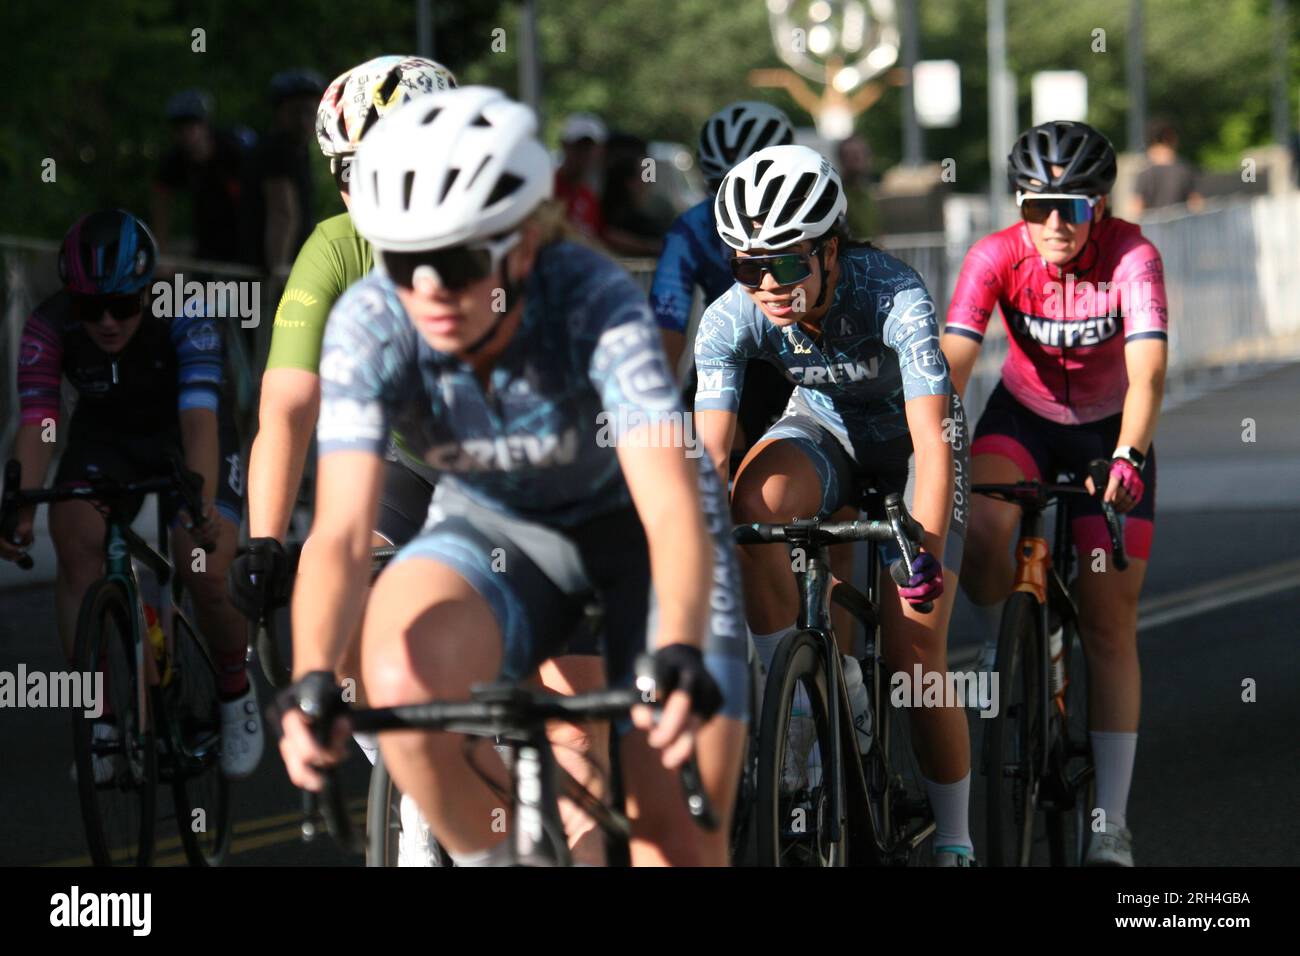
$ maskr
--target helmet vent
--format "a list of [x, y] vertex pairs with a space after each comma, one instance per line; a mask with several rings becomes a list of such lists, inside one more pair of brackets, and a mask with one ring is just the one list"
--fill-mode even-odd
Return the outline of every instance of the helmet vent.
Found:
[[493, 125], [481, 112], [470, 125], [476, 127], [490, 127]]
[[807, 172], [801, 175], [789, 199], [772, 225], [779, 226], [787, 224], [795, 215], [808, 196], [809, 192], [816, 182], [816, 174]]
[[510, 173], [502, 173], [486, 201], [486, 205], [490, 206], [514, 193], [524, 184], [523, 179]]
[[453, 185], [458, 177], [460, 170], [458, 167], [452, 167], [449, 171], [444, 183], [441, 193], [438, 200], [440, 205], [445, 200]]
[[408, 170], [403, 176], [403, 193], [402, 204], [404, 209], [409, 209], [411, 205], [411, 196], [413, 189], [416, 174], [414, 170]]
[[491, 159], [491, 155], [485, 155], [472, 175], [467, 183], [466, 188], [472, 188], [478, 177], [483, 171]]
[[442, 111], [442, 106], [436, 106], [428, 112], [427, 112], [422, 121], [422, 125], [427, 125], [433, 122]]
[[765, 175], [767, 170], [772, 166], [773, 162], [772, 160], [763, 160], [756, 165], [754, 178], [755, 182], [761, 181]]
[[832, 209], [838, 198], [840, 188], [832, 181], [828, 181], [821, 195], [809, 212], [807, 217], [812, 220], [820, 220]]

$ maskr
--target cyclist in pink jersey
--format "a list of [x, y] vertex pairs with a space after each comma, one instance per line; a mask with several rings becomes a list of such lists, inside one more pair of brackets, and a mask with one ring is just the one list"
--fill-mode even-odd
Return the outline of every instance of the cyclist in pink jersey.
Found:
[[[1156, 471], [1152, 442], [1163, 394], [1167, 355], [1167, 312], [1161, 256], [1135, 225], [1109, 216], [1108, 195], [1117, 175], [1114, 149], [1105, 137], [1085, 123], [1054, 121], [1023, 132], [1007, 159], [1022, 221], [981, 240], [967, 254], [948, 313], [943, 345], [955, 387], [963, 394], [995, 304], [1000, 307], [1011, 344], [1001, 378], [977, 426], [972, 447], [972, 484], [1054, 479], [1062, 470], [1083, 477], [1090, 459], [1107, 458], [1113, 463], [1104, 497], [1126, 516], [1124, 535], [1130, 566], [1121, 573], [1109, 561], [1109, 542], [1098, 501], [1077, 508], [1072, 524], [1078, 553], [1081, 631], [1090, 673], [1090, 735], [1097, 772], [1097, 806], [1105, 811], [1105, 831], [1093, 834], [1086, 861], [1093, 865], [1132, 866], [1131, 838], [1126, 818], [1140, 707], [1140, 674], [1136, 643], [1137, 604], [1147, 566], [1153, 530]], [[977, 496], [972, 505], [961, 584], [976, 605], [996, 604], [1010, 593], [1015, 572], [1010, 546], [1021, 516], [1017, 506]], [[1099, 549], [1107, 560], [1093, 560]]]

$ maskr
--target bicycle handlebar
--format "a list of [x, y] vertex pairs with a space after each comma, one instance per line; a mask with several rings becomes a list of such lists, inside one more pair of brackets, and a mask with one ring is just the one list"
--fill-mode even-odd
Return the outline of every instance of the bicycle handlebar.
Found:
[[[924, 539], [924, 528], [909, 513], [900, 494], [892, 493], [884, 497], [885, 520], [857, 520], [844, 522], [824, 523], [815, 518], [797, 519], [785, 524], [752, 523], [733, 527], [733, 538], [739, 544], [751, 544], [780, 542], [825, 545], [852, 542], [896, 543], [903, 557], [890, 565], [891, 577], [902, 587], [910, 577], [910, 568]], [[932, 613], [933, 602], [928, 601], [916, 606], [921, 613]]]
[[[659, 709], [663, 703], [654, 699], [653, 660], [644, 656], [638, 663], [637, 689], [600, 690], [566, 697], [511, 684], [494, 684], [472, 688], [470, 700], [356, 710], [345, 707], [340, 713], [348, 717], [355, 731], [372, 732], [411, 729], [459, 733], [474, 736], [524, 736], [550, 720], [615, 719], [626, 716], [633, 707], [643, 705]], [[318, 834], [314, 819], [318, 812], [334, 841], [353, 852], [364, 852], [363, 843], [347, 814], [333, 768], [322, 770], [325, 783], [320, 794], [304, 791], [303, 837], [310, 841]], [[679, 771], [685, 802], [693, 821], [704, 830], [715, 830], [718, 824], [693, 756]], [[311, 728], [319, 743], [326, 745], [330, 727], [327, 721], [312, 721]]]
[[[21, 463], [13, 458], [5, 464], [3, 489], [0, 493], [0, 535], [9, 540], [18, 519], [18, 511], [23, 507], [68, 500], [112, 500], [175, 490], [180, 495], [183, 505], [192, 516], [202, 513], [201, 493], [202, 476], [186, 468], [177, 457], [170, 460], [172, 472], [169, 476], [124, 483], [107, 476], [90, 477], [74, 485], [64, 485], [46, 489], [21, 489]], [[29, 553], [23, 552], [15, 562], [22, 570], [29, 570], [35, 565]]]
[[[1104, 496], [1109, 480], [1110, 461], [1103, 459], [1093, 459], [1088, 466], [1088, 477], [1092, 478], [1095, 491], [1091, 493], [1082, 485], [1050, 484], [1035, 480], [1010, 483], [977, 484], [971, 487], [972, 492], [1016, 504], [1022, 508], [1033, 507], [1043, 511], [1053, 499], [1073, 495], [1085, 495], [1100, 499]], [[1117, 570], [1124, 571], [1129, 565], [1118, 514], [1111, 503], [1101, 501], [1101, 509], [1107, 528], [1112, 550], [1112, 559]]]

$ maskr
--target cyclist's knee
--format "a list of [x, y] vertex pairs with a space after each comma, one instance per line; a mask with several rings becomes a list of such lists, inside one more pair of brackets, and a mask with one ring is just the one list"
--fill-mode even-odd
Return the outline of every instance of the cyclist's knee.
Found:
[[797, 515], [809, 515], [817, 511], [820, 505], [820, 487], [806, 488], [794, 477], [789, 475], [768, 474], [764, 475], [743, 475], [737, 480], [732, 499], [732, 510], [735, 521], [768, 523], [787, 520]]

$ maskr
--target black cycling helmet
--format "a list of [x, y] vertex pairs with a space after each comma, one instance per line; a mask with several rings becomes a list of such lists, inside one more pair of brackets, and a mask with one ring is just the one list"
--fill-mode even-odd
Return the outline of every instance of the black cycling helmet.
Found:
[[209, 118], [213, 109], [213, 97], [203, 89], [191, 88], [177, 92], [167, 102], [165, 110], [166, 119], [173, 122], [188, 121], [203, 121]]
[[278, 73], [271, 78], [271, 98], [274, 105], [294, 97], [306, 97], [319, 98], [327, 86], [323, 77], [313, 69], [289, 69]]
[[58, 261], [59, 274], [67, 292], [82, 295], [120, 295], [138, 292], [146, 287], [152, 279], [158, 253], [156, 244], [146, 225], [131, 213], [118, 209], [93, 212], [79, 219], [66, 234], [61, 246]]
[[[1032, 128], [1021, 134], [1008, 156], [1008, 175], [1013, 188], [1029, 192], [1053, 192], [1101, 195], [1108, 194], [1115, 182], [1117, 171], [1115, 150], [1108, 139], [1092, 127], [1084, 123], [1071, 121], [1051, 121]], [[1059, 176], [1052, 176], [1052, 165], [1064, 167]]]

